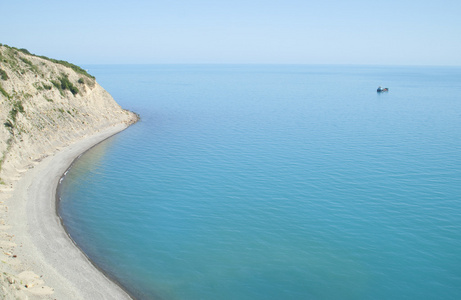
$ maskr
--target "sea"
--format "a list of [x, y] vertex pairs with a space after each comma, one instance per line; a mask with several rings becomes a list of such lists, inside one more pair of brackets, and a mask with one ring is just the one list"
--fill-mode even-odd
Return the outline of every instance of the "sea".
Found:
[[[139, 113], [141, 121], [89, 150], [74, 163], [59, 188], [59, 213], [70, 236], [96, 265], [137, 299], [189, 300], [352, 299], [461, 299], [461, 67], [412, 66], [306, 65], [90, 65], [85, 67], [122, 107]], [[377, 93], [378, 86], [389, 88], [389, 92]]]

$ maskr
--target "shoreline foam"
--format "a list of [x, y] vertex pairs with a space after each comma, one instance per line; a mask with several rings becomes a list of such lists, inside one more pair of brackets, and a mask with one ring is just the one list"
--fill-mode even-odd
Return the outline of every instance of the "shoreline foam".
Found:
[[25, 172], [14, 185], [12, 196], [15, 200], [10, 202], [9, 224], [11, 228], [7, 231], [15, 237], [14, 242], [18, 245], [15, 250], [15, 256], [20, 258], [24, 269], [33, 274], [37, 282], [41, 280], [42, 284], [37, 284], [41, 289], [36, 292], [43, 292], [42, 294], [34, 293], [32, 285], [24, 290], [26, 295], [30, 298], [36, 296], [41, 299], [48, 297], [52, 299], [132, 299], [126, 291], [94, 265], [68, 235], [57, 212], [56, 194], [60, 179], [76, 159], [83, 153], [106, 139], [127, 128], [127, 124], [118, 124], [68, 146], [55, 154], [44, 159], [33, 168]]

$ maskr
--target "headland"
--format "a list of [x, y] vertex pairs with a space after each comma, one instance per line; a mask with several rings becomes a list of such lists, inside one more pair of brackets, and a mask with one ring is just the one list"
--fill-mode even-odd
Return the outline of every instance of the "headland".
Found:
[[137, 115], [121, 108], [110, 95], [96, 82], [95, 78], [79, 67], [69, 63], [30, 54], [27, 50], [0, 45], [0, 134], [0, 292], [4, 299], [130, 299], [129, 295], [97, 269], [72, 241], [62, 226], [60, 218], [56, 213], [56, 189], [62, 175], [79, 155], [100, 142], [125, 129], [139, 119]]

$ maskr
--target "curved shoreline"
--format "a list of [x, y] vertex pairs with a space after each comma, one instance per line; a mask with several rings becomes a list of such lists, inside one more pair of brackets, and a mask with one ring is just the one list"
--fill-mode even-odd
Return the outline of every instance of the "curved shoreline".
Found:
[[128, 293], [114, 281], [108, 277], [86, 256], [69, 236], [56, 210], [57, 189], [62, 176], [79, 156], [101, 142], [127, 128], [127, 124], [118, 124], [76, 142], [62, 149], [55, 154], [44, 159], [33, 168], [24, 173], [15, 185], [13, 196], [15, 200], [11, 204], [11, 232], [16, 236], [17, 253], [26, 269], [36, 273], [55, 291], [49, 298], [56, 299], [132, 299]]
[[[100, 272], [106, 277], [114, 283], [128, 295], [130, 299], [137, 299], [132, 295], [131, 295], [127, 289], [115, 278], [101, 268], [92, 260], [87, 255], [83, 250], [72, 237], [64, 223], [64, 221], [59, 213], [59, 208], [61, 196], [61, 191], [60, 191], [63, 179], [65, 178], [67, 174], [75, 163], [86, 153], [95, 147], [102, 143], [108, 139], [121, 132], [119, 131], [112, 135], [107, 137], [95, 144], [90, 147], [73, 159], [72, 161], [65, 171], [61, 176], [58, 181], [58, 183], [55, 192], [55, 212], [60, 221], [61, 226], [66, 233], [69, 239], [71, 240], [75, 247], [77, 247], [90, 263]], [[126, 129], [125, 127], [122, 131]]]

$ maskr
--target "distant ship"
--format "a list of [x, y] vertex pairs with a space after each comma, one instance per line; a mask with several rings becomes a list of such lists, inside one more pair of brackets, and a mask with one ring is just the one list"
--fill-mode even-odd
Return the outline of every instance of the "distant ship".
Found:
[[378, 93], [384, 92], [388, 92], [388, 88], [382, 88], [380, 85], [377, 90]]

